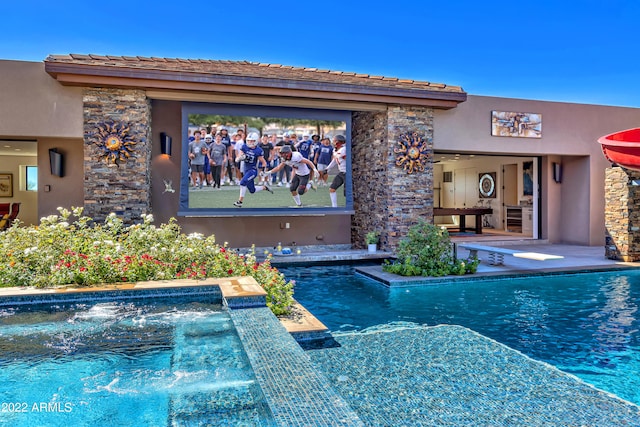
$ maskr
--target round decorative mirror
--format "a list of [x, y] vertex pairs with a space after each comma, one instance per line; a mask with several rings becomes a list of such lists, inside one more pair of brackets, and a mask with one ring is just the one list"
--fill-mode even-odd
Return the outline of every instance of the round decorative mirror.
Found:
[[485, 173], [480, 175], [479, 188], [480, 196], [484, 198], [490, 198], [495, 197], [495, 179], [492, 173]]

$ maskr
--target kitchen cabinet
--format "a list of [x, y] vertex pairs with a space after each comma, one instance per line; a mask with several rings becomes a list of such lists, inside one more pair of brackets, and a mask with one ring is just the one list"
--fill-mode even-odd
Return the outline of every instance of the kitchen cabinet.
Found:
[[505, 217], [506, 219], [505, 230], [509, 232], [522, 232], [522, 224], [523, 226], [522, 217], [522, 206], [506, 206], [506, 213]]
[[531, 236], [533, 233], [533, 211], [532, 207], [528, 206], [526, 207], [522, 207], [522, 233]]

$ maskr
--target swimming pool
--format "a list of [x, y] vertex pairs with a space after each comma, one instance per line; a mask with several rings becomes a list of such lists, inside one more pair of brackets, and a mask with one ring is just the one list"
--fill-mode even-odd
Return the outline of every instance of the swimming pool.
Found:
[[0, 308], [0, 425], [31, 426], [107, 425], [111, 426], [200, 425], [274, 425], [273, 418], [228, 312], [222, 308], [219, 290], [217, 294], [129, 300], [72, 302], [18, 306]]
[[640, 404], [640, 325], [638, 309], [640, 302], [640, 272], [629, 270], [621, 272], [595, 273], [488, 281], [470, 281], [406, 288], [388, 288], [354, 273], [354, 266], [282, 267], [287, 278], [296, 280], [295, 298], [332, 331], [352, 331], [400, 322], [429, 325], [447, 324], [461, 325], [524, 353], [534, 359], [549, 363], [621, 398]]

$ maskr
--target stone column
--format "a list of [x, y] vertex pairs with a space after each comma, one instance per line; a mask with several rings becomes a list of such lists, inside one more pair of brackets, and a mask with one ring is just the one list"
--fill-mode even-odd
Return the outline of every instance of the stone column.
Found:
[[[407, 233], [408, 229], [421, 218], [431, 222], [433, 215], [433, 114], [432, 108], [403, 106], [391, 106], [384, 112], [362, 112], [354, 113], [352, 119], [352, 160], [353, 194], [355, 214], [352, 223], [352, 239], [355, 247], [364, 247], [364, 235], [369, 231], [381, 231], [380, 245], [382, 249], [393, 250]], [[427, 158], [422, 157], [423, 171], [415, 171], [409, 175], [408, 170], [396, 164], [397, 156], [394, 152], [402, 135], [413, 135], [414, 133], [422, 140], [428, 154]]]
[[151, 127], [151, 104], [144, 91], [106, 88], [88, 88], [83, 92], [84, 116], [84, 202], [85, 214], [100, 222], [110, 213], [114, 212], [123, 218], [126, 223], [138, 222], [142, 214], [150, 213], [151, 198], [150, 183], [151, 148], [150, 143]]
[[606, 231], [605, 254], [606, 258], [631, 262], [640, 260], [640, 172], [624, 169], [620, 167], [610, 167], [605, 170], [605, 223]]
[[355, 248], [365, 248], [365, 236], [368, 231], [380, 231], [380, 248], [384, 249], [387, 244], [387, 214], [384, 207], [388, 194], [388, 185], [387, 172], [388, 164], [387, 111], [381, 112], [357, 112], [352, 115], [352, 122], [351, 147], [353, 195], [355, 215], [352, 220], [351, 239]]

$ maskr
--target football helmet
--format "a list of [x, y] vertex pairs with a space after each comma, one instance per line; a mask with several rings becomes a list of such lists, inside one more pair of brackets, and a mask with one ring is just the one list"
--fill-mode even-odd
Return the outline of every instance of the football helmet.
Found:
[[259, 137], [257, 133], [256, 132], [252, 132], [251, 134], [250, 132], [246, 139], [246, 143], [250, 148], [254, 148], [258, 145], [258, 141]]
[[290, 160], [292, 157], [292, 151], [291, 146], [287, 145], [285, 145], [280, 149], [279, 156], [287, 160]]
[[337, 149], [341, 147], [346, 144], [346, 138], [342, 135], [336, 135], [334, 136], [334, 140], [335, 148]]

